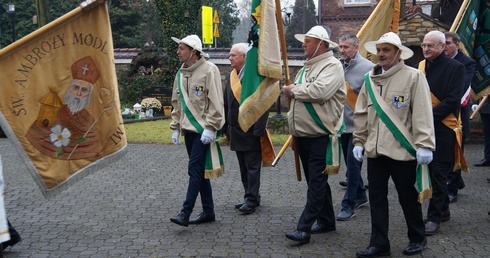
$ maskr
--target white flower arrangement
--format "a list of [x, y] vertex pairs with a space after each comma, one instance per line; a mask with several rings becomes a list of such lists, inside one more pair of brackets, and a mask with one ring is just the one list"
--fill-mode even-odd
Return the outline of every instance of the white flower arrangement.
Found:
[[162, 106], [160, 101], [158, 99], [154, 98], [144, 98], [141, 103], [141, 107], [143, 110], [154, 109], [161, 110]]

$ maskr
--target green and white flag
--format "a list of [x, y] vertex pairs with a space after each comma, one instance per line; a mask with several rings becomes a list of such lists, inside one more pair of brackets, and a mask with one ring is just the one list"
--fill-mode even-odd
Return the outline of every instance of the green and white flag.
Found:
[[490, 1], [472, 0], [464, 0], [456, 17], [451, 27], [450, 31], [456, 32], [461, 38], [461, 48], [465, 53], [476, 61], [475, 75], [474, 75], [471, 83], [471, 87], [477, 99], [483, 97], [486, 93], [490, 92]]
[[253, 0], [251, 10], [252, 25], [247, 42], [249, 43], [249, 48], [246, 58], [242, 82], [242, 90], [240, 99], [239, 118], [239, 124], [243, 131], [247, 131], [276, 101], [280, 94], [279, 81], [282, 76], [282, 71], [279, 39], [277, 21], [276, 23], [275, 0]]

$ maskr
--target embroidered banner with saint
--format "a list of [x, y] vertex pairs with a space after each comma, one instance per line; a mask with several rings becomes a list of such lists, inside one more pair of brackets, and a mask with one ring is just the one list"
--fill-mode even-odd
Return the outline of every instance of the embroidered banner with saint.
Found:
[[92, 172], [121, 157], [126, 149], [127, 142], [121, 115], [108, 10], [105, 1], [87, 1], [80, 7], [10, 45], [0, 51], [0, 80], [2, 84], [2, 94], [0, 94], [0, 123], [3, 129], [27, 165], [32, 176], [46, 197], [50, 197]]

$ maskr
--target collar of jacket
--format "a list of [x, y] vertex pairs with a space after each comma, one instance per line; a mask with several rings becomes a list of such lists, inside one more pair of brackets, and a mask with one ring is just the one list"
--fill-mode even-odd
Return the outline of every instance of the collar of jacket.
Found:
[[326, 52], [311, 59], [305, 61], [304, 65], [307, 66], [312, 65], [325, 59], [327, 59], [331, 57], [333, 57], [333, 52], [330, 50]]

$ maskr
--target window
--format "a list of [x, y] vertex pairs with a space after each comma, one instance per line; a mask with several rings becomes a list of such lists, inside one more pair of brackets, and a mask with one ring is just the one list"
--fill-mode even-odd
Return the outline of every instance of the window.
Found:
[[370, 0], [344, 0], [344, 2], [346, 5], [351, 4], [368, 4], [372, 1]]

